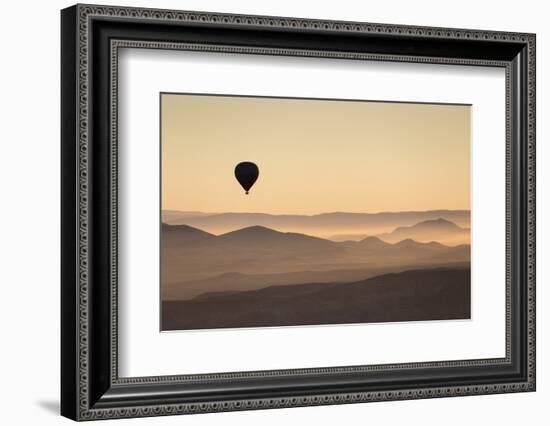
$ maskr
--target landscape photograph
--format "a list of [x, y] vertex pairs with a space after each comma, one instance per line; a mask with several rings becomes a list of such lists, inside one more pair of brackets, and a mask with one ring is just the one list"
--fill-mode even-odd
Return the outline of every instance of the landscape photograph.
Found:
[[470, 177], [471, 109], [469, 105], [162, 93], [161, 98], [161, 147], [160, 276], [161, 331], [372, 323], [469, 319], [471, 314], [470, 254], [471, 250]]

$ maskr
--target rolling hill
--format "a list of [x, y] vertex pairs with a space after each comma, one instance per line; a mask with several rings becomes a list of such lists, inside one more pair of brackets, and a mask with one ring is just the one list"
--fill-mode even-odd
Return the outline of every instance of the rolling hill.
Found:
[[470, 268], [441, 268], [414, 270], [381, 275], [360, 281], [344, 283], [311, 283], [270, 286], [260, 289], [245, 291], [209, 292], [185, 301], [164, 301], [162, 305], [162, 330], [174, 330], [297, 325], [360, 323], [432, 320], [463, 319], [470, 318]]
[[[167, 282], [162, 287], [162, 300], [166, 301], [185, 300], [193, 298], [203, 294], [226, 292], [254, 290], [270, 286], [313, 282], [323, 283], [352, 282], [391, 272], [400, 272], [414, 268], [418, 265], [398, 265], [400, 266], [376, 267], [361, 269], [344, 269], [279, 273], [263, 274], [245, 274], [237, 272], [229, 272], [201, 279], [174, 283]], [[468, 262], [453, 262], [446, 264], [439, 264], [440, 266], [455, 267], [468, 267]]]

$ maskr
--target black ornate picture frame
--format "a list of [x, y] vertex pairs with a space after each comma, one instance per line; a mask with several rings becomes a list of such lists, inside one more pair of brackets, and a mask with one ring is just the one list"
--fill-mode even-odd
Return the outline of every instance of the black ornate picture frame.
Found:
[[[75, 420], [85, 420], [257, 409], [529, 391], [535, 391], [535, 34], [300, 19], [83, 5], [76, 5], [61, 12], [62, 84], [62, 284], [61, 293], [62, 339], [61, 414]], [[118, 376], [117, 267], [117, 197], [117, 125], [118, 51], [122, 47], [344, 59], [503, 67], [506, 73], [506, 197], [506, 356], [502, 358], [401, 364], [342, 366], [309, 369], [126, 378]]]

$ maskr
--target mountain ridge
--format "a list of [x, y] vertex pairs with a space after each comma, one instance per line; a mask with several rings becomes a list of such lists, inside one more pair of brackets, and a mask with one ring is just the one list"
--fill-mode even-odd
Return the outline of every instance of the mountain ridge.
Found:
[[392, 243], [406, 239], [412, 239], [419, 242], [426, 242], [433, 241], [444, 242], [453, 241], [457, 243], [465, 242], [470, 240], [470, 229], [461, 227], [451, 221], [442, 218], [438, 218], [420, 222], [410, 226], [399, 226], [391, 232], [377, 235], [381, 240]]
[[241, 213], [237, 212], [217, 213], [203, 213], [197, 212], [187, 213], [169, 212], [163, 211], [163, 221], [170, 224], [185, 224], [196, 227], [215, 234], [227, 233], [244, 227], [256, 225], [263, 226], [282, 232], [296, 232], [326, 238], [332, 235], [355, 233], [353, 234], [374, 235], [390, 232], [400, 226], [409, 226], [426, 220], [442, 218], [453, 222], [460, 226], [469, 226], [471, 213], [467, 210], [429, 210], [423, 211], [365, 213], [334, 212], [311, 215], [277, 215], [265, 213]]
[[186, 227], [180, 232], [166, 226], [161, 238], [162, 253], [161, 268], [163, 286], [171, 286], [188, 281], [194, 281], [230, 272], [237, 272], [254, 275], [308, 271], [394, 268], [403, 265], [428, 265], [469, 261], [470, 255], [470, 245], [462, 245], [452, 247], [433, 242], [423, 243], [407, 239], [393, 244], [385, 242], [376, 237], [369, 237], [361, 241], [336, 242], [299, 233], [285, 233], [259, 226], [252, 226], [220, 235], [213, 235]]
[[246, 227], [225, 233], [217, 235], [210, 233], [196, 227], [184, 224], [176, 225], [171, 225], [163, 223], [163, 229], [167, 229], [169, 232], [173, 230], [184, 230], [189, 235], [199, 235], [210, 238], [226, 240], [232, 240], [236, 237], [244, 236], [245, 237], [258, 237], [303, 238], [312, 241], [321, 241], [329, 243], [336, 246], [351, 242], [363, 245], [373, 245], [381, 247], [393, 246], [400, 247], [442, 247], [449, 248], [449, 246], [435, 241], [425, 242], [417, 241], [411, 238], [405, 238], [394, 243], [387, 242], [378, 236], [369, 236], [359, 241], [353, 241], [335, 242], [328, 239], [295, 232], [282, 232], [264, 226], [256, 225]]

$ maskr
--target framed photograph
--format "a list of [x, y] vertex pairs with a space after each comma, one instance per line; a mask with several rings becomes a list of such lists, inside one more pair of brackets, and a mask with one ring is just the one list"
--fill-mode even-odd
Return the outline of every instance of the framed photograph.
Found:
[[62, 369], [61, 412], [73, 420], [85, 420], [531, 391], [535, 391], [535, 35], [487, 31], [83, 5], [62, 10]]

